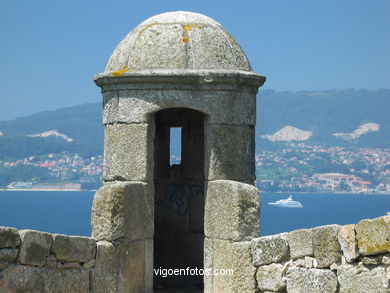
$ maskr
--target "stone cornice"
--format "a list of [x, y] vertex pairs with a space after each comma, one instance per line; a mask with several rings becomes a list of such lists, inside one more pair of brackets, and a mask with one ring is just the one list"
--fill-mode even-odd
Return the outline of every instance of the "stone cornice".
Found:
[[105, 73], [97, 74], [94, 78], [95, 83], [106, 90], [123, 89], [201, 89], [236, 90], [241, 87], [248, 87], [257, 89], [263, 85], [266, 79], [265, 77], [252, 72], [224, 70], [145, 70], [141, 71], [134, 71], [126, 72], [119, 76], [115, 76], [111, 73]]

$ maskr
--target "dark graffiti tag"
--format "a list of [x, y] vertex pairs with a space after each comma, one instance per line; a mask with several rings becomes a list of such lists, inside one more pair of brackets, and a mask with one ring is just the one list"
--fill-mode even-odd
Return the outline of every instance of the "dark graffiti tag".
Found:
[[182, 180], [179, 184], [175, 183], [168, 186], [164, 195], [162, 199], [157, 199], [156, 201], [158, 205], [163, 207], [180, 216], [186, 215], [188, 213], [192, 198], [199, 196], [203, 197], [204, 193], [204, 189], [203, 186], [195, 184], [190, 184], [187, 180]]

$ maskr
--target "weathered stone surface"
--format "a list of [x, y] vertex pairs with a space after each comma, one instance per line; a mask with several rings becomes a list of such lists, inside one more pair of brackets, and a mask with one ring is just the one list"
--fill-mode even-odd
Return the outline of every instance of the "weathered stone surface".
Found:
[[[173, 90], [167, 89], [163, 91], [160, 89], [153, 90], [149, 89], [135, 90], [122, 90], [115, 94], [111, 91], [104, 92], [104, 106], [103, 123], [148, 123], [150, 118], [150, 114], [174, 106], [178, 108], [188, 108], [196, 110], [206, 114], [210, 116], [209, 123], [213, 124], [218, 123], [222, 123], [240, 125], [240, 124], [255, 125], [256, 120], [255, 93], [244, 91], [230, 91], [232, 92], [214, 90], [209, 92], [190, 90]], [[198, 87], [198, 84], [194, 84], [194, 89]]]
[[258, 189], [253, 186], [239, 182], [224, 180], [218, 180], [214, 181], [209, 181], [207, 185], [207, 197], [205, 209], [205, 233], [206, 237], [238, 241], [249, 240], [259, 235], [259, 209], [260, 201]]
[[297, 230], [290, 232], [287, 234], [287, 238], [290, 249], [290, 255], [292, 259], [303, 258], [301, 257], [309, 256], [313, 256], [314, 253], [313, 250], [312, 231], [309, 229], [300, 229], [302, 230]]
[[356, 236], [358, 244], [359, 253], [363, 255], [381, 254], [382, 253], [390, 252], [390, 216], [385, 216], [379, 218], [363, 220], [356, 224], [355, 228], [356, 232]]
[[254, 126], [243, 126], [220, 124], [205, 124], [205, 169], [208, 180], [233, 180], [253, 184], [255, 177], [255, 170], [254, 159], [255, 154], [254, 133]]
[[320, 268], [330, 267], [331, 264], [341, 262], [341, 258], [342, 252], [337, 238], [339, 230], [339, 225], [329, 225], [315, 228], [312, 230], [313, 234], [313, 244], [314, 256], [317, 261], [317, 267]]
[[362, 265], [351, 264], [347, 264], [339, 267], [337, 271], [338, 279], [340, 288], [339, 289], [339, 293], [365, 293], [370, 292], [381, 293], [390, 292], [389, 280], [389, 276], [387, 276], [385, 266], [380, 266], [376, 267], [370, 270], [370, 269]]
[[339, 266], [338, 264], [334, 263], [330, 266], [330, 270], [333, 271], [337, 271], [337, 270]]
[[49, 256], [51, 247], [52, 240], [52, 236], [48, 233], [30, 230], [21, 230], [19, 232], [22, 242], [20, 249], [19, 260], [20, 263], [30, 265], [39, 266], [43, 266], [45, 263], [46, 257]]
[[94, 239], [86, 237], [70, 236], [63, 235], [59, 234], [53, 234], [52, 251], [56, 256], [57, 259], [61, 261], [72, 262], [87, 262], [95, 257], [96, 247], [96, 243]]
[[276, 291], [282, 291], [286, 289], [286, 284], [284, 280], [282, 275], [283, 267], [281, 264], [269, 264], [271, 265], [260, 266], [257, 271], [256, 275], [257, 285], [258, 283], [258, 288], [263, 291], [265, 290]]
[[90, 269], [95, 266], [96, 261], [97, 260], [93, 259], [89, 261], [84, 263], [83, 266], [84, 269]]
[[61, 269], [80, 269], [83, 267], [77, 262], [67, 262], [63, 263], [58, 263], [58, 266], [57, 267]]
[[390, 265], [390, 254], [385, 254], [387, 255], [383, 255], [381, 259], [381, 263], [384, 264]]
[[126, 292], [133, 293], [144, 292], [145, 284], [145, 241], [141, 240], [141, 241], [130, 242], [124, 241], [119, 242], [116, 246], [117, 261], [119, 269], [118, 270], [118, 284], [117, 284], [119, 292]]
[[329, 270], [317, 269], [308, 269], [293, 267], [289, 267], [286, 278], [287, 282], [287, 292], [292, 293], [301, 293], [305, 292], [316, 293], [333, 293], [337, 292], [337, 279], [336, 274]]
[[106, 181], [120, 180], [139, 181], [151, 181], [153, 177], [153, 146], [154, 128], [153, 124], [110, 124], [105, 127], [104, 174], [103, 177]]
[[20, 237], [17, 229], [8, 227], [1, 227], [0, 225], [0, 248], [13, 248], [19, 246], [20, 242]]
[[107, 185], [100, 188], [95, 195], [92, 210], [92, 234], [95, 239], [112, 241], [124, 237], [129, 240], [153, 238], [154, 228], [154, 202], [153, 187], [150, 183], [138, 182], [115, 182], [117, 183]]
[[13, 262], [16, 260], [18, 253], [18, 249], [3, 248], [5, 249], [0, 249], [0, 261], [7, 262]]
[[255, 266], [259, 266], [268, 264], [281, 262], [289, 260], [290, 256], [289, 248], [285, 232], [281, 234], [273, 235], [254, 239], [251, 241], [252, 247], [253, 263]]
[[[209, 238], [205, 237], [204, 242], [204, 269], [212, 269], [213, 267], [213, 252], [214, 240]], [[213, 275], [204, 275], [204, 292], [207, 293], [211, 293], [213, 289]]]
[[0, 261], [0, 270], [6, 269], [5, 268], [8, 266], [8, 262], [6, 261]]
[[312, 268], [314, 267], [313, 260], [314, 262], [314, 258], [307, 256], [304, 258], [305, 262], [305, 267], [308, 268]]
[[355, 226], [356, 225], [353, 224], [349, 225], [341, 226], [338, 235], [338, 240], [342, 250], [347, 262], [353, 262], [359, 255], [357, 247], [357, 243], [355, 235]]
[[96, 262], [94, 267], [91, 273], [91, 291], [94, 293], [116, 293], [117, 291], [118, 267], [117, 262], [117, 258], [114, 245], [112, 243], [105, 241], [99, 241], [97, 244]]
[[380, 256], [366, 256], [361, 258], [361, 262], [365, 265], [377, 265], [381, 264], [381, 261], [382, 257]]
[[250, 242], [232, 242], [225, 240], [212, 239], [206, 238], [205, 241], [205, 248], [207, 254], [204, 265], [205, 270], [210, 269], [224, 270], [225, 275], [222, 275], [222, 270], [220, 275], [208, 276], [204, 276], [205, 280], [205, 287], [204, 292], [225, 292], [230, 293], [251, 292], [255, 292], [256, 288], [254, 275], [255, 277], [256, 270], [252, 263], [250, 248], [251, 246]]
[[46, 267], [41, 268], [28, 266], [11, 266], [0, 272], [0, 292], [18, 292], [41, 293], [50, 293], [54, 292], [59, 293], [67, 293], [71, 292], [80, 293], [89, 293], [89, 271], [71, 270], [57, 270], [52, 268]]
[[145, 259], [144, 276], [144, 292], [153, 292], [153, 281], [154, 273], [153, 268], [154, 246], [153, 239], [148, 239], [144, 240], [145, 249], [145, 253], [144, 255]]
[[306, 267], [306, 263], [304, 259], [300, 258], [302, 259], [297, 259], [294, 261], [294, 265], [298, 267]]
[[197, 70], [208, 69], [218, 69], [251, 71], [251, 67], [247, 58], [238, 44], [225, 30], [220, 24], [208, 17], [197, 13], [179, 11], [165, 13], [151, 17], [142, 23], [134, 29], [122, 40], [113, 53], [107, 65], [105, 73], [122, 69], [125, 65], [131, 70], [162, 69], [168, 68], [173, 69], [193, 69]]

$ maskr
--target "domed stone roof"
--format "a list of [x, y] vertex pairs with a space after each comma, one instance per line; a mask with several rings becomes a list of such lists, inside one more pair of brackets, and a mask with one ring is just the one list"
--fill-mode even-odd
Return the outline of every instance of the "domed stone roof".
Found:
[[150, 70], [157, 69], [180, 69], [203, 70], [229, 70], [252, 71], [251, 66], [244, 52], [236, 41], [219, 23], [208, 17], [197, 13], [180, 11], [165, 13], [151, 17], [132, 30], [119, 44], [113, 53], [105, 69], [105, 73], [121, 70], [126, 66], [128, 71]]

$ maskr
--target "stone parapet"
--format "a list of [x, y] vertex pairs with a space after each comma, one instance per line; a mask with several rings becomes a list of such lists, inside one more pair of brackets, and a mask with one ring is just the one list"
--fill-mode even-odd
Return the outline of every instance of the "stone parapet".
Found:
[[96, 242], [93, 238], [74, 236], [69, 236], [30, 230], [19, 230], [12, 228], [0, 227], [0, 241], [2, 244], [0, 250], [0, 292], [40, 292], [44, 293], [53, 292], [90, 292], [90, 272], [94, 269], [96, 258]]
[[390, 255], [388, 251], [390, 227], [390, 215], [378, 218], [363, 220], [356, 224], [341, 226], [335, 225], [323, 226], [252, 239], [252, 263], [257, 267], [256, 280], [258, 289], [262, 292], [327, 292], [331, 293], [342, 292], [348, 293], [365, 292], [390, 292]]

